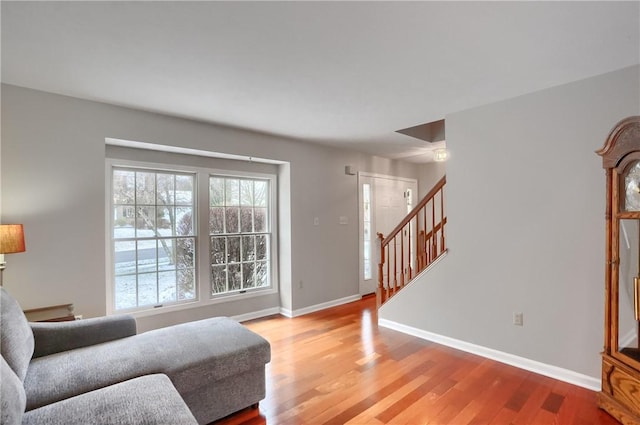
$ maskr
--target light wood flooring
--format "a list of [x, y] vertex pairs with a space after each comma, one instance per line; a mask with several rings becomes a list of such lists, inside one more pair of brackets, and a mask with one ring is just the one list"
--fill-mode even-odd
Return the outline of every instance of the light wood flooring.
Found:
[[561, 425], [618, 424], [615, 420], [596, 407], [595, 392], [582, 388], [377, 326], [374, 297], [368, 297], [360, 301], [292, 319], [277, 316], [246, 322], [246, 326], [268, 339], [272, 347], [272, 360], [267, 369], [267, 398], [260, 403], [259, 409], [248, 409], [217, 422], [216, 425], [391, 424], [475, 424], [556, 424]]

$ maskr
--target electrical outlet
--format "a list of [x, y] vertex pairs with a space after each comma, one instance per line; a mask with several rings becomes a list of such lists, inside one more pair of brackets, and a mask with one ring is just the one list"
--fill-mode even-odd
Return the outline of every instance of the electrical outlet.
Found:
[[514, 312], [513, 315], [513, 325], [518, 326], [523, 326], [523, 313], [521, 312]]
[[302, 289], [303, 287], [303, 282], [301, 279], [299, 282], [299, 289]]

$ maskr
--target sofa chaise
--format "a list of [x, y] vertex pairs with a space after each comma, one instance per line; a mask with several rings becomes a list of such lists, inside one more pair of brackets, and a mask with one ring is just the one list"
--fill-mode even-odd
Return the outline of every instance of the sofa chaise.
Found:
[[112, 316], [59, 323], [29, 323], [17, 302], [4, 289], [0, 287], [0, 425], [93, 424], [119, 424], [158, 425], [207, 424], [249, 406], [256, 406], [265, 396], [265, 366], [270, 360], [270, 345], [265, 339], [229, 318], [213, 318], [136, 334], [135, 318], [127, 315]]

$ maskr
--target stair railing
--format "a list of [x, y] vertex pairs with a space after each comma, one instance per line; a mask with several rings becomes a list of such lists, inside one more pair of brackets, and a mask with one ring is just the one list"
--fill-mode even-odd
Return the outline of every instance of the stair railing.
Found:
[[444, 209], [444, 188], [447, 176], [443, 176], [429, 192], [395, 228], [388, 236], [378, 233], [379, 244], [378, 287], [376, 293], [378, 308], [394, 295], [446, 251], [445, 227], [447, 220]]

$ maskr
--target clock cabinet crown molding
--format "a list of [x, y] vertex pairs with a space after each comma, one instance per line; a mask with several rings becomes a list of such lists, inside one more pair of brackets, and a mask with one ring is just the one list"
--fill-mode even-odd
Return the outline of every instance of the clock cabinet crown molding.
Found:
[[605, 144], [601, 149], [595, 152], [599, 155], [603, 157], [603, 168], [608, 169], [618, 167], [622, 159], [633, 149], [634, 145], [640, 138], [640, 116], [632, 116], [624, 119], [617, 123], [607, 138]]

